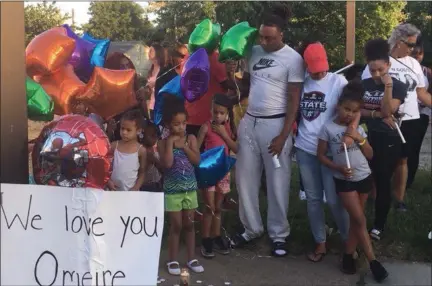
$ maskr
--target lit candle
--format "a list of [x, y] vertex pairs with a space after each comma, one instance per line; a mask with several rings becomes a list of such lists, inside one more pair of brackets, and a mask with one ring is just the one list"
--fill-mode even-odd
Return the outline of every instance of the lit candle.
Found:
[[181, 271], [181, 276], [180, 274], [181, 281], [180, 285], [183, 286], [189, 286], [190, 282], [190, 275], [188, 269], [184, 268]]

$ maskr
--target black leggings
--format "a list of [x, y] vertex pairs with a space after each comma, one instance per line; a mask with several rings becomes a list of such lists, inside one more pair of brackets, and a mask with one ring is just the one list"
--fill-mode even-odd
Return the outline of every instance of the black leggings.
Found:
[[429, 120], [429, 116], [425, 115], [426, 114], [421, 114], [419, 120], [416, 120], [415, 125], [411, 126], [412, 132], [410, 132], [410, 136], [412, 136], [412, 141], [410, 151], [408, 154], [408, 164], [407, 162], [408, 170], [408, 176], [407, 181], [406, 188], [409, 188], [412, 184], [415, 178], [416, 173], [419, 165], [419, 160], [422, 143], [428, 128]]
[[373, 158], [370, 164], [371, 167], [376, 189], [375, 212], [375, 217], [374, 228], [382, 231], [384, 228], [389, 210], [391, 205], [392, 196], [391, 185], [392, 177], [400, 157], [402, 145], [400, 137], [396, 135], [391, 136], [382, 132], [369, 131], [369, 141], [373, 149]]

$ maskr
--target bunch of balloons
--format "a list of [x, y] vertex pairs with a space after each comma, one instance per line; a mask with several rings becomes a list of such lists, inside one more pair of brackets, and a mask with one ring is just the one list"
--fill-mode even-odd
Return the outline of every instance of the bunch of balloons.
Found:
[[[188, 47], [191, 54], [184, 65], [180, 76], [175, 77], [161, 88], [156, 98], [155, 107], [155, 115], [154, 122], [159, 126], [162, 122], [162, 111], [164, 98], [164, 94], [171, 94], [181, 98], [189, 102], [193, 102], [197, 100], [207, 92], [210, 80], [210, 70], [211, 68], [208, 56], [215, 53], [219, 45], [219, 60], [221, 62], [228, 60], [239, 60], [247, 56], [256, 40], [257, 33], [257, 29], [250, 27], [247, 22], [242, 22], [229, 29], [222, 38], [220, 45], [221, 28], [219, 24], [212, 23], [210, 19], [205, 19], [198, 24], [190, 36]], [[235, 159], [226, 155], [223, 147], [211, 149], [201, 155], [201, 163], [196, 169], [197, 180], [201, 189], [209, 186], [213, 186], [226, 175], [235, 163]]]
[[189, 37], [189, 45], [188, 45], [190, 52], [194, 52], [201, 48], [207, 49], [208, 54], [212, 53], [219, 47], [219, 61], [223, 62], [227, 60], [239, 60], [247, 56], [248, 53], [251, 49], [256, 40], [257, 34], [257, 29], [249, 26], [249, 22], [241, 22], [233, 26], [224, 34], [219, 46], [220, 34], [221, 36], [221, 29], [219, 24], [212, 23], [208, 18], [199, 23]]
[[26, 48], [26, 64], [27, 74], [36, 82], [40, 84], [45, 91], [52, 99], [54, 103], [54, 113], [60, 115], [71, 113], [72, 104], [76, 99], [87, 103], [92, 111], [108, 119], [137, 104], [135, 93], [133, 89], [135, 77], [135, 70], [114, 71], [102, 68], [111, 42], [107, 39], [96, 39], [86, 33], [81, 37], [75, 34], [67, 24], [48, 30], [35, 37]]

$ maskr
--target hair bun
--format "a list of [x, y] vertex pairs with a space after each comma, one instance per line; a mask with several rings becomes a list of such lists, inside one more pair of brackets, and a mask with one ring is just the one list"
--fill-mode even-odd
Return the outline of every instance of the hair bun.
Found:
[[345, 87], [346, 90], [357, 93], [362, 93], [364, 92], [364, 88], [361, 80], [357, 79], [356, 79], [349, 81]]

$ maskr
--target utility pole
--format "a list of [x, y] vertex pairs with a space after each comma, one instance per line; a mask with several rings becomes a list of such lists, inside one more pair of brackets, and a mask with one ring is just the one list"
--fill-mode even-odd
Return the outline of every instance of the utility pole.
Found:
[[350, 61], [350, 62], [354, 62], [355, 60], [355, 6], [355, 0], [351, 0], [346, 2], [346, 59]]
[[72, 22], [72, 26], [75, 30], [75, 10], [76, 9], [72, 8], [71, 17]]
[[0, 2], [0, 12], [1, 56], [0, 63], [1, 67], [0, 74], [1, 79], [0, 100], [1, 133], [0, 142], [0, 161], [1, 165], [0, 174], [0, 183], [28, 184], [28, 138], [26, 94], [25, 51], [24, 2], [20, 1], [8, 1], [6, 2]]

